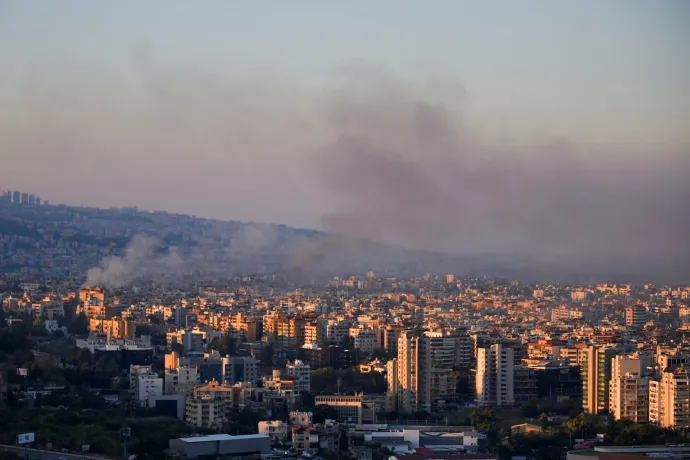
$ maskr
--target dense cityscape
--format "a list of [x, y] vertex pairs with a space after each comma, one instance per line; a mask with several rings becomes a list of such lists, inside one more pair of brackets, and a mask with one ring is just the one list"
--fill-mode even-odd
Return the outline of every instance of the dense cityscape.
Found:
[[[145, 237], [171, 244], [208, 238], [204, 225], [241, 227], [240, 223], [204, 223], [190, 216], [156, 216], [142, 223], [138, 209], [97, 210], [51, 205], [27, 193], [13, 192], [3, 195], [0, 234], [0, 298], [2, 305], [0, 336], [1, 442], [8, 457], [18, 454], [44, 459], [115, 458], [123, 455], [141, 459], [215, 457], [395, 459], [399, 460], [464, 459], [622, 457], [627, 454], [683, 458], [690, 450], [690, 286], [600, 282], [593, 284], [540, 284], [478, 274], [433, 272], [418, 276], [370, 271], [323, 277], [293, 279], [281, 270], [274, 239], [216, 255], [217, 259], [193, 258], [195, 244], [180, 261], [190, 270], [170, 269], [170, 253], [153, 250], [132, 257], [132, 240]], [[173, 219], [182, 230], [162, 233], [159, 219]], [[302, 237], [309, 232], [284, 227], [283, 234]], [[235, 274], [239, 253], [243, 261], [261, 260], [257, 266], [245, 261]], [[223, 242], [223, 231], [213, 237]]]
[[587, 460], [690, 459], [690, 0], [645, 1], [323, 0], [184, 1], [0, 0], [0, 460]]

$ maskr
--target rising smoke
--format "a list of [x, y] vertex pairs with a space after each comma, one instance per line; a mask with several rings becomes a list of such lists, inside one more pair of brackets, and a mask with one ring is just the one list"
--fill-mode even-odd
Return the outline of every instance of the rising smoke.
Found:
[[[70, 84], [47, 95], [74, 102], [67, 115], [37, 110], [37, 123], [18, 118], [4, 128], [12, 162], [33, 158], [37, 144], [31, 134], [41, 130], [41, 143], [61, 147], [69, 159], [82, 162], [84, 180], [103, 174], [90, 174], [90, 161], [114, 177], [101, 179], [104, 193], [124, 193], [122, 183], [132, 184], [136, 197], [158, 188], [163, 195], [178, 196], [185, 206], [228, 218], [239, 205], [245, 214], [259, 210], [263, 220], [318, 223], [330, 236], [284, 238], [285, 229], [215, 225], [182, 254], [174, 250], [157, 251], [157, 241], [134, 239], [123, 257], [110, 259], [89, 272], [89, 283], [117, 285], [143, 273], [155, 275], [205, 267], [230, 259], [233, 270], [255, 269], [246, 261], [254, 252], [271, 261], [267, 266], [299, 270], [311, 274], [324, 270], [391, 269], [413, 265], [420, 270], [503, 270], [519, 276], [521, 271], [561, 273], [566, 277], [664, 274], [678, 279], [690, 275], [690, 215], [689, 154], [686, 144], [662, 153], [657, 145], [641, 155], [624, 151], [625, 138], [617, 145], [588, 146], [566, 140], [553, 142], [548, 132], [531, 145], [493, 142], [468, 124], [465, 102], [473, 94], [451, 79], [422, 79], [411, 82], [375, 68], [347, 67], [320, 92], [306, 92], [285, 82], [262, 80], [260, 85], [180, 70], [170, 73], [147, 67], [135, 91], [109, 80], [105, 86], [123, 98], [102, 103]], [[34, 90], [25, 102], [37, 109], [52, 101]], [[456, 258], [375, 245], [371, 241], [412, 249], [464, 256]], [[162, 169], [171, 180], [148, 185]], [[89, 81], [89, 88], [99, 88], [98, 82]]]
[[541, 264], [570, 274], [622, 274], [684, 271], [688, 275], [690, 248], [690, 213], [684, 210], [690, 202], [690, 153], [686, 149], [670, 155], [612, 155], [600, 146], [598, 153], [569, 142], [543, 142], [530, 146], [492, 145], [464, 126], [461, 108], [451, 102], [462, 99], [462, 94], [446, 94], [433, 99], [396, 79], [376, 81], [374, 87], [338, 94], [327, 103], [325, 113], [336, 134], [331, 142], [317, 152], [324, 183], [342, 203], [322, 217], [323, 226], [329, 231], [420, 249], [458, 253], [503, 262], [532, 260], [534, 270]]
[[129, 284], [140, 278], [153, 278], [173, 275], [180, 272], [183, 267], [184, 261], [175, 248], [163, 248], [161, 241], [155, 238], [142, 236], [135, 236], [128, 244], [122, 257], [109, 257], [103, 260], [99, 267], [92, 268], [88, 271], [86, 285], [101, 286], [113, 288], [124, 286]]

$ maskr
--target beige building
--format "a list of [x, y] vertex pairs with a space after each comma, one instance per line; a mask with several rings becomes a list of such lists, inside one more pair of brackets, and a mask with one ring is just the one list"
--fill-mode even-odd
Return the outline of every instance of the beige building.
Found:
[[192, 389], [200, 384], [200, 376], [197, 366], [178, 366], [174, 368], [166, 368], [164, 375], [164, 382], [165, 394], [171, 395], [174, 394], [187, 394]]
[[272, 442], [278, 443], [283, 442], [287, 440], [288, 431], [288, 427], [287, 423], [277, 420], [270, 421], [262, 421], [258, 422], [258, 433], [267, 435], [271, 438]]
[[403, 331], [398, 338], [397, 353], [397, 386], [398, 394], [397, 399], [399, 411], [408, 413], [423, 410], [431, 411], [431, 402], [424, 384], [427, 376], [427, 366], [430, 366], [429, 358], [423, 337], [416, 331]]
[[515, 371], [514, 366], [515, 362], [514, 351], [513, 347], [507, 347], [499, 343], [486, 347], [477, 348], [477, 368], [475, 386], [477, 402], [481, 404], [487, 404], [499, 406], [509, 406], [515, 404], [514, 385], [514, 381]]
[[611, 376], [612, 359], [618, 354], [618, 350], [612, 347], [598, 348], [600, 347], [591, 346], [586, 349], [586, 359], [582, 366], [583, 397], [583, 408], [586, 413], [595, 414], [608, 410], [609, 406], [609, 383]]
[[626, 325], [636, 328], [643, 328], [648, 320], [648, 314], [647, 310], [645, 306], [638, 304], [634, 304], [636, 305], [631, 305], [626, 308]]
[[295, 360], [293, 363], [288, 362], [285, 369], [286, 374], [290, 375], [295, 377], [293, 390], [297, 392], [311, 392], [311, 369], [310, 365], [300, 360]]
[[680, 367], [669, 368], [664, 371], [660, 379], [651, 381], [649, 385], [649, 421], [662, 427], [675, 428], [690, 428], [690, 370], [684, 366]]
[[388, 377], [388, 391], [396, 394], [398, 410], [402, 412], [431, 411], [436, 404], [453, 399], [456, 394], [455, 384], [456, 380], [452, 368], [455, 360], [456, 338], [439, 333], [425, 333], [409, 330], [401, 333], [398, 339], [398, 358], [387, 363]]
[[644, 375], [644, 363], [639, 356], [617, 356], [612, 359], [611, 379], [609, 383], [609, 411], [616, 420], [628, 419], [638, 423], [647, 423], [649, 419], [649, 378]]
[[185, 403], [185, 420], [189, 425], [197, 427], [214, 428], [220, 428], [228, 420], [228, 416], [233, 407], [234, 393], [233, 387], [215, 382], [211, 382], [208, 384], [199, 386], [194, 388], [190, 391]]
[[313, 322], [305, 324], [304, 329], [304, 343], [315, 343], [322, 344], [324, 341], [324, 329], [322, 325], [318, 322]]

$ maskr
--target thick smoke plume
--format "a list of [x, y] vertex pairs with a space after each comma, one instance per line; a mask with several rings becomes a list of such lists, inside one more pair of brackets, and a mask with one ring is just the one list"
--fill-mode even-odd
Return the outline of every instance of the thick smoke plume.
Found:
[[322, 223], [328, 231], [421, 249], [479, 256], [485, 260], [484, 266], [529, 263], [532, 272], [542, 268], [572, 275], [655, 274], [688, 273], [690, 250], [690, 212], [685, 211], [690, 203], [690, 153], [686, 150], [670, 155], [647, 153], [641, 156], [608, 153], [603, 145], [597, 153], [568, 142], [540, 142], [528, 149], [518, 146], [496, 146], [485, 142], [463, 123], [461, 107], [452, 103], [462, 98], [460, 91], [432, 98], [394, 80], [379, 80], [364, 90], [346, 91], [327, 102], [325, 113], [335, 133], [333, 140], [318, 152], [317, 160], [325, 183], [341, 203], [323, 216]]
[[[109, 260], [89, 273], [89, 283], [118, 285], [136, 275], [208, 270], [216, 264], [230, 271], [293, 269], [309, 274], [364, 269], [400, 271], [404, 267], [427, 270], [487, 271], [520, 275], [561, 274], [565, 280], [587, 276], [618, 277], [655, 275], [679, 279], [690, 275], [690, 181], [690, 154], [687, 144], [625, 148], [626, 138], [609, 145], [583, 145], [574, 140], [551, 141], [553, 133], [543, 132], [531, 143], [496, 142], [472, 126], [466, 103], [473, 95], [452, 79], [433, 78], [408, 81], [375, 68], [346, 67], [320, 91], [307, 90], [283, 80], [241, 79], [182, 69], [166, 72], [149, 62], [138, 64], [139, 85], [129, 86], [112, 77], [45, 88], [30, 82], [21, 106], [33, 116], [6, 116], [0, 132], [9, 165], [41, 164], [58, 177], [64, 165], [79, 164], [81, 180], [75, 196], [88, 189], [110, 201], [123, 194], [121, 206], [138, 197], [152, 203], [173, 203], [178, 209], [223, 217], [282, 222], [307, 227], [321, 225], [331, 236], [300, 234], [270, 226], [245, 230], [238, 223], [213, 223], [184, 250], [157, 250], [156, 242], [135, 239], [122, 257]], [[43, 159], [35, 156], [46, 144], [62, 155]], [[97, 94], [119, 95], [104, 100], [93, 97]], [[39, 177], [39, 182], [49, 183], [51, 177]]]
[[103, 260], [100, 265], [89, 270], [87, 274], [87, 285], [108, 287], [112, 288], [124, 286], [142, 277], [153, 278], [170, 275], [180, 271], [184, 262], [175, 249], [163, 249], [160, 241], [152, 237], [134, 236], [125, 249], [125, 254], [121, 257], [110, 257]]

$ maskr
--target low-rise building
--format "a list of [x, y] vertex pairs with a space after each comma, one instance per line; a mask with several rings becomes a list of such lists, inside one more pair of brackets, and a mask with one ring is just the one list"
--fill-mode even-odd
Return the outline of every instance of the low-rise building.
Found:
[[186, 458], [227, 456], [232, 457], [257, 456], [270, 453], [270, 437], [262, 434], [256, 434], [232, 436], [227, 434], [217, 434], [211, 435], [186, 438], [171, 439], [169, 442], [169, 449], [176, 452]]
[[326, 405], [334, 407], [338, 414], [337, 421], [343, 423], [358, 424], [362, 424], [363, 408], [363, 393], [358, 393], [354, 395], [321, 395], [315, 397], [315, 405]]
[[274, 443], [281, 443], [287, 440], [288, 431], [288, 427], [287, 423], [277, 420], [270, 421], [262, 421], [258, 422], [258, 430], [259, 434], [263, 434], [269, 436]]

